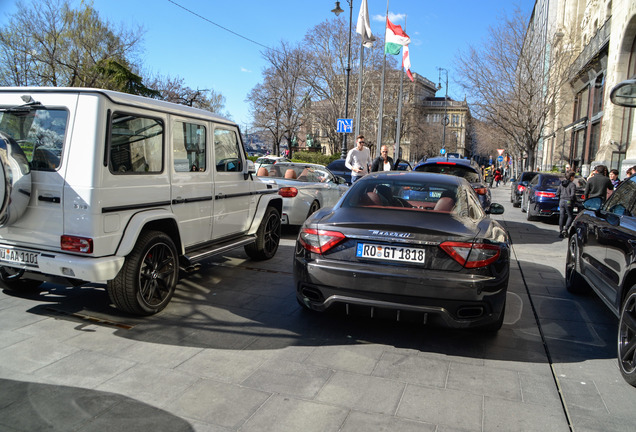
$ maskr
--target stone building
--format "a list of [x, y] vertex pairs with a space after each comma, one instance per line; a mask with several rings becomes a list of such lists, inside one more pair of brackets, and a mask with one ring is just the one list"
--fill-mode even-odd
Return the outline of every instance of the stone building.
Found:
[[[557, 43], [549, 48], [556, 50], [560, 34], [574, 37], [567, 47], [575, 54], [570, 69], [568, 85], [563, 88], [560, 96], [566, 103], [566, 109], [554, 115], [546, 126], [547, 137], [539, 148], [538, 159], [542, 169], [563, 168], [568, 165], [586, 175], [599, 163], [618, 170], [623, 178], [626, 167], [636, 165], [636, 153], [633, 109], [614, 106], [609, 99], [610, 89], [623, 80], [636, 77], [636, 3], [632, 0], [538, 0], [535, 4], [535, 13], [529, 27], [538, 19], [547, 24], [545, 33], [556, 37]], [[538, 10], [546, 14], [537, 14]]]

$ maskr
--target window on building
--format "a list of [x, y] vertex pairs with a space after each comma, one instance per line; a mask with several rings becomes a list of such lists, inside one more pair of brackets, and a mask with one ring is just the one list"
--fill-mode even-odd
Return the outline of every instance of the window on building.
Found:
[[599, 149], [600, 133], [600, 129], [601, 122], [600, 121], [593, 123], [591, 130], [590, 144], [589, 155], [589, 161], [593, 161], [596, 157], [596, 155]]
[[600, 75], [596, 80], [594, 85], [593, 94], [593, 99], [592, 114], [591, 112], [592, 117], [603, 111], [603, 101], [605, 85], [605, 80], [604, 75]]
[[[620, 145], [626, 152], [630, 147], [634, 121], [634, 109], [630, 108], [623, 108], [623, 113]], [[636, 37], [633, 38], [628, 65], [628, 72], [626, 78], [636, 78]]]

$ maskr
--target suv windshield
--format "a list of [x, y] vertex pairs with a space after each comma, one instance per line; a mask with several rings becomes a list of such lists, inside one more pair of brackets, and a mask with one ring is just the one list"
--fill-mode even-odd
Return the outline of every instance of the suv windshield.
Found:
[[471, 167], [452, 163], [432, 163], [418, 166], [417, 171], [425, 172], [446, 174], [464, 178], [471, 183], [476, 183], [480, 182], [479, 174]]
[[0, 110], [0, 130], [15, 140], [21, 148], [30, 164], [32, 170], [53, 171], [59, 167], [68, 119], [68, 112], [64, 109], [51, 109], [28, 107]]

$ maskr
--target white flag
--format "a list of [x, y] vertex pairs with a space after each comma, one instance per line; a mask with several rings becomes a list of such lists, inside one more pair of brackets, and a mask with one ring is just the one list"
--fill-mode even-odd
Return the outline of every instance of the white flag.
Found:
[[356, 28], [356, 32], [362, 36], [363, 41], [363, 45], [368, 48], [371, 48], [375, 38], [372, 34], [370, 26], [370, 22], [368, 10], [367, 0], [362, 0], [361, 6], [358, 19]]
[[406, 70], [407, 74], [407, 75], [411, 81], [415, 81], [414, 80], [413, 76], [410, 70], [411, 68], [411, 64], [408, 45], [403, 46], [403, 60], [402, 65], [405, 70]]

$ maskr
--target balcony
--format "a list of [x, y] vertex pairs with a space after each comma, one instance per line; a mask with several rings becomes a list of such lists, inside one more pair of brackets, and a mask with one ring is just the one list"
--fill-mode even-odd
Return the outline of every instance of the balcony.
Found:
[[575, 78], [581, 73], [586, 71], [591, 65], [590, 64], [597, 56], [609, 43], [611, 30], [611, 16], [605, 22], [601, 28], [595, 34], [584, 48], [572, 65], [572, 77]]

